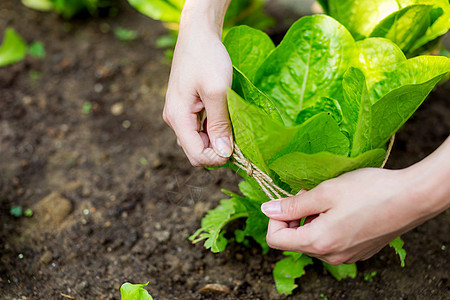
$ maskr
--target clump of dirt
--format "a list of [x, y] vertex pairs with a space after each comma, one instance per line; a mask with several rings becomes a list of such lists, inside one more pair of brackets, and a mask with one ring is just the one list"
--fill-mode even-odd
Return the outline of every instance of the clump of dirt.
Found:
[[[155, 39], [166, 32], [160, 24], [138, 14], [124, 1], [118, 3], [120, 13], [114, 17], [66, 21], [53, 14], [32, 11], [11, 0], [0, 2], [0, 28], [13, 27], [29, 42], [38, 40], [44, 43], [47, 54], [43, 61], [29, 57], [24, 61], [0, 70], [0, 213], [1, 217], [0, 240], [0, 299], [63, 299], [63, 294], [80, 299], [119, 299], [119, 287], [124, 282], [149, 282], [148, 289], [156, 299], [279, 299], [272, 278], [273, 265], [280, 257], [280, 252], [272, 251], [264, 257], [256, 245], [250, 248], [232, 242], [224, 253], [212, 254], [200, 245], [192, 245], [187, 239], [199, 225], [204, 213], [218, 204], [223, 195], [220, 187], [236, 191], [239, 176], [228, 170], [209, 171], [190, 166], [182, 151], [177, 147], [175, 136], [163, 122], [161, 116], [169, 69], [165, 63], [163, 51], [155, 48]], [[401, 268], [393, 249], [385, 249], [372, 259], [358, 264], [360, 272], [356, 279], [338, 282], [326, 273], [318, 262], [309, 268], [291, 299], [319, 299], [322, 293], [330, 299], [347, 298], [377, 299], [382, 298], [409, 298], [444, 299], [449, 297], [448, 252], [450, 215], [446, 212], [404, 236], [408, 253], [405, 268]], [[392, 168], [406, 167], [426, 156], [442, 143], [450, 131], [449, 84], [436, 89], [398, 135], [388, 166]], [[128, 42], [118, 41], [113, 32], [117, 26], [138, 31], [138, 39]], [[36, 210], [32, 218], [14, 218], [8, 210], [15, 205]], [[372, 282], [366, 282], [363, 275], [377, 270]]]

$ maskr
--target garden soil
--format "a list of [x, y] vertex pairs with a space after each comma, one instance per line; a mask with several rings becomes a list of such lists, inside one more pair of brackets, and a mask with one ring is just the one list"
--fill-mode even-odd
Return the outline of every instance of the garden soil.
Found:
[[[201, 245], [192, 245], [188, 238], [200, 225], [201, 218], [223, 198], [220, 188], [237, 191], [238, 176], [229, 170], [207, 170], [190, 166], [170, 128], [164, 124], [161, 116], [170, 68], [162, 50], [155, 47], [155, 40], [166, 32], [162, 25], [139, 14], [123, 2], [116, 3], [117, 9], [112, 15], [66, 21], [51, 13], [42, 13], [25, 8], [19, 1], [1, 0], [0, 5], [0, 35], [7, 26], [14, 27], [28, 42], [41, 41], [45, 44], [46, 55], [44, 59], [28, 57], [23, 61], [0, 70], [0, 299], [120, 299], [119, 288], [123, 282], [143, 283], [149, 281], [148, 289], [155, 299], [285, 299], [276, 292], [272, 276], [273, 264], [283, 256], [278, 250], [264, 256], [255, 243], [250, 248], [232, 242], [222, 254], [212, 254]], [[326, 272], [318, 261], [307, 269], [306, 275], [297, 281], [299, 286], [288, 299], [321, 299], [321, 294], [329, 299], [450, 299], [449, 267], [450, 215], [447, 211], [403, 236], [407, 249], [406, 267], [402, 268], [394, 251], [387, 247], [370, 260], [358, 263], [359, 274], [356, 278], [337, 281]], [[388, 168], [404, 168], [420, 160], [439, 146], [450, 133], [449, 84], [438, 87], [399, 133], [388, 164]], [[120, 41], [113, 32], [118, 26], [138, 31], [138, 39], [128, 42]], [[34, 216], [18, 218], [10, 215], [10, 208], [17, 205], [34, 210]], [[364, 275], [377, 272], [372, 281], [364, 280]]]

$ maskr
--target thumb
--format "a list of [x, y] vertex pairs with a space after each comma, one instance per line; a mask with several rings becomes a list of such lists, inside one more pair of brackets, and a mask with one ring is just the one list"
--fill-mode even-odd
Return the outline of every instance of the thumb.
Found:
[[217, 154], [223, 157], [231, 157], [233, 150], [233, 141], [231, 124], [229, 116], [226, 98], [226, 91], [223, 93], [217, 93], [205, 101], [204, 102], [207, 119], [207, 131], [212, 147]]
[[287, 221], [298, 220], [304, 217], [319, 214], [326, 211], [328, 208], [323, 207], [319, 201], [314, 201], [312, 196], [313, 190], [308, 192], [303, 192], [295, 196], [287, 198], [274, 200], [263, 203], [261, 207], [262, 212], [268, 217], [272, 219], [283, 221]]

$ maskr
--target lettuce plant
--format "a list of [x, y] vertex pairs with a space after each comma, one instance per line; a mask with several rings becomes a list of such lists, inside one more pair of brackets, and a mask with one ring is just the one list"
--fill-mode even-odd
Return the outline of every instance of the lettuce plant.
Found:
[[[164, 22], [165, 27], [169, 30], [169, 35], [165, 35], [159, 38], [155, 43], [161, 48], [169, 48], [175, 46], [178, 33], [178, 25], [185, 0], [127, 0], [133, 7], [143, 14], [153, 19]], [[242, 25], [248, 25], [254, 28], [264, 30], [274, 24], [274, 19], [266, 15], [262, 9], [264, 2], [263, 0], [232, 0], [227, 11], [224, 22], [224, 36], [233, 26]]]
[[[434, 87], [450, 70], [450, 60], [444, 57], [424, 56], [407, 59], [401, 49], [393, 42], [384, 38], [372, 38], [356, 41], [347, 29], [331, 17], [320, 15], [302, 18], [292, 25], [281, 43], [276, 47], [267, 35], [260, 31], [246, 26], [236, 27], [229, 32], [224, 41], [234, 66], [233, 84], [228, 93], [228, 105], [235, 141], [246, 158], [268, 175], [280, 187], [293, 194], [302, 189], [311, 189], [326, 180], [355, 169], [367, 167], [380, 167], [385, 159], [387, 142], [415, 111]], [[253, 178], [227, 162], [226, 166], [235, 170], [246, 179], [238, 185], [243, 196], [224, 190], [231, 198], [222, 200], [220, 206], [209, 212], [202, 222], [202, 227], [190, 238], [194, 243], [205, 239], [205, 246], [215, 252], [223, 251], [228, 242], [224, 229], [229, 222], [238, 218], [247, 218], [245, 229], [234, 232], [236, 241], [245, 243], [247, 237], [251, 237], [261, 245], [264, 254], [268, 251], [265, 237], [268, 219], [260, 212], [260, 205], [269, 199]], [[286, 252], [287, 257], [275, 265], [274, 276], [277, 288], [280, 293], [290, 294], [295, 287], [294, 280], [303, 274], [303, 268], [312, 262], [304, 255]], [[331, 266], [324, 264], [329, 273], [338, 279], [356, 276], [356, 265]], [[399, 238], [390, 243], [399, 254], [403, 264], [404, 256], [403, 243]]]
[[347, 28], [357, 40], [369, 37], [382, 37], [390, 39], [400, 47], [407, 56], [411, 56], [432, 51], [438, 44], [440, 39], [450, 28], [450, 5], [448, 0], [380, 0], [375, 2], [368, 0], [322, 0], [318, 2], [322, 5], [325, 12], [347, 27]]
[[12, 28], [7, 28], [4, 33], [4, 38], [2, 43], [0, 47], [0, 68], [14, 63], [20, 61], [26, 57], [27, 51], [27, 44], [19, 34]]

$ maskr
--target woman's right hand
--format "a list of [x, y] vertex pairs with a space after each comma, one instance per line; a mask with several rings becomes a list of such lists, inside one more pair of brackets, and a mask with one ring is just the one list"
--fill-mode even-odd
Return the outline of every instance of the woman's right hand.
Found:
[[[232, 131], [228, 113], [226, 96], [227, 88], [231, 86], [232, 78], [232, 66], [230, 58], [224, 46], [221, 42], [222, 20], [217, 21], [217, 12], [210, 14], [185, 7], [180, 24], [180, 29], [171, 70], [163, 116], [164, 120], [175, 132], [178, 139], [178, 143], [183, 149], [193, 166], [220, 166], [226, 163], [233, 150]], [[200, 113], [205, 110], [207, 119], [206, 128], [202, 128]], [[209, 19], [207, 15], [215, 15]]]

